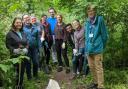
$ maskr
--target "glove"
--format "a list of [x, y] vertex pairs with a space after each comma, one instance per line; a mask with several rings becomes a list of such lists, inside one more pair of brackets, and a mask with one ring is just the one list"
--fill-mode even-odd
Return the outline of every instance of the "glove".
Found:
[[62, 45], [62, 49], [65, 49], [65, 42], [63, 42]]
[[73, 49], [73, 54], [76, 55], [78, 51], [77, 49]]
[[44, 37], [41, 37], [41, 42], [43, 42], [45, 40]]
[[23, 54], [27, 54], [28, 53], [28, 49], [27, 48], [23, 48], [25, 49], [22, 49]]
[[15, 54], [20, 54], [21, 53], [21, 49], [19, 47], [18, 49], [14, 49], [13, 52]]

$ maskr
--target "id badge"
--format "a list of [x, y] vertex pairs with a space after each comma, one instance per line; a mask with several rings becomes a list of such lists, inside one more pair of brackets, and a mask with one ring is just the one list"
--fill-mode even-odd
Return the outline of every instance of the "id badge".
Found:
[[89, 33], [89, 37], [92, 38], [93, 36], [92, 32], [90, 35]]

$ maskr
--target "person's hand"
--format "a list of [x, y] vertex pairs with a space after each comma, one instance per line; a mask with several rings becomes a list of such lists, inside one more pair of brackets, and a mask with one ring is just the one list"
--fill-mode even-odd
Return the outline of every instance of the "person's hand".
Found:
[[75, 56], [78, 52], [78, 50], [77, 49], [73, 49], [73, 53]]
[[22, 49], [23, 54], [27, 54], [28, 53], [28, 49], [27, 48], [23, 48], [25, 49]]
[[65, 49], [65, 42], [63, 42], [62, 45], [62, 49]]
[[15, 54], [20, 54], [21, 50], [20, 48], [16, 48], [18, 49], [14, 49], [13, 52]]
[[45, 40], [44, 37], [41, 37], [41, 42], [43, 42]]

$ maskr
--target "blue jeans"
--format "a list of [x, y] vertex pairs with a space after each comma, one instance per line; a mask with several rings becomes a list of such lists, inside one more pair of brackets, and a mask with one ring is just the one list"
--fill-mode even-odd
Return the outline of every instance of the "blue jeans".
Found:
[[80, 55], [76, 56], [74, 54], [72, 62], [73, 64], [73, 73], [76, 73], [77, 72], [77, 68], [79, 72], [83, 71], [84, 74], [88, 74], [88, 70], [87, 63], [88, 65], [87, 59], [85, 55], [85, 49], [83, 48], [79, 48], [78, 51], [78, 53], [82, 53]]

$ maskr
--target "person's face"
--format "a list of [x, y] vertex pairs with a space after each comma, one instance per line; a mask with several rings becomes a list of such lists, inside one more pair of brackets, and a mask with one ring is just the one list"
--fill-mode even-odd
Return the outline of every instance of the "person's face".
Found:
[[34, 18], [31, 18], [31, 23], [33, 24], [37, 22], [37, 21], [36, 17], [32, 17]]
[[66, 27], [66, 31], [70, 33], [72, 32], [72, 26], [70, 25]]
[[43, 16], [41, 19], [41, 22], [45, 22], [47, 18], [47, 16]]
[[49, 12], [51, 17], [54, 17], [55, 15], [55, 11], [52, 9], [50, 9]]
[[62, 22], [62, 17], [59, 15], [57, 15], [57, 22], [60, 23]]
[[87, 11], [88, 16], [89, 18], [93, 18], [95, 15], [95, 10], [93, 9], [91, 9]]
[[74, 29], [77, 29], [75, 30], [79, 29], [80, 25], [80, 23], [76, 21], [74, 21], [73, 24]]
[[30, 16], [26, 15], [23, 17], [23, 23], [26, 23], [26, 19]]
[[14, 23], [14, 25], [17, 31], [18, 30], [22, 28], [22, 23], [21, 19], [17, 19]]
[[26, 25], [31, 23], [31, 21], [29, 15], [26, 19], [25, 23]]

